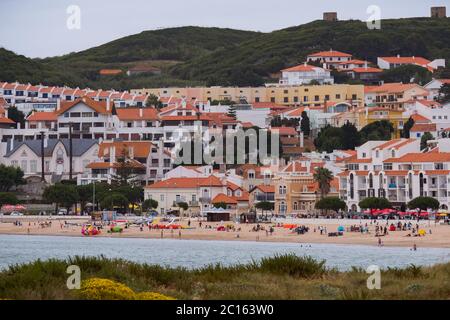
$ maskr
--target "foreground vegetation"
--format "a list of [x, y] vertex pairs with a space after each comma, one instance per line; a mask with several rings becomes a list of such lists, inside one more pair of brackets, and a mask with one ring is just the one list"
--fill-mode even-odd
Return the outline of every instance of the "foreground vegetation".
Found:
[[[109, 259], [102, 257], [75, 257], [64, 261], [60, 260], [38, 261], [28, 264], [12, 266], [0, 273], [0, 299], [182, 299], [448, 299], [450, 295], [450, 263], [428, 267], [410, 266], [404, 269], [390, 268], [381, 272], [381, 290], [369, 290], [366, 286], [368, 275], [363, 269], [355, 268], [344, 273], [326, 267], [324, 261], [316, 261], [309, 257], [300, 257], [293, 255], [280, 255], [244, 265], [224, 266], [218, 264], [192, 270], [184, 268], [171, 268], [155, 265], [140, 264], [118, 259]], [[69, 265], [77, 265], [81, 268], [82, 286], [81, 290], [69, 290], [66, 286], [68, 275], [65, 271]]]

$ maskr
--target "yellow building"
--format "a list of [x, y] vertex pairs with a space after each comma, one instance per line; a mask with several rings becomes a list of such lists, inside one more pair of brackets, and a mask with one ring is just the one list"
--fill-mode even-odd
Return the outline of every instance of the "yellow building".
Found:
[[352, 101], [353, 106], [362, 106], [364, 103], [364, 85], [358, 85], [336, 84], [334, 85], [313, 85], [283, 86], [277, 85], [262, 87], [202, 87], [180, 88], [134, 89], [130, 91], [135, 94], [153, 94], [162, 97], [169, 97], [182, 98], [188, 101], [229, 100], [237, 101], [241, 100], [245, 100], [249, 103], [256, 103], [260, 102], [280, 104], [290, 106], [302, 105], [307, 106], [318, 106], [323, 105], [326, 101], [339, 102], [343, 102]]
[[359, 118], [358, 123], [359, 125], [358, 130], [369, 124], [377, 121], [386, 120], [391, 122], [394, 128], [394, 132], [392, 138], [399, 138], [402, 129], [404, 124], [408, 119], [403, 117], [403, 111], [396, 109], [394, 110], [381, 107], [367, 107], [363, 108], [358, 109]]

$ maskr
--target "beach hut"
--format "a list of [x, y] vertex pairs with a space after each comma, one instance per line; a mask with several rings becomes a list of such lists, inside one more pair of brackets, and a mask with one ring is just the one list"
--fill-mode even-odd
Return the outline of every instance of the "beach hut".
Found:
[[207, 211], [206, 212], [207, 221], [210, 222], [230, 221], [230, 212], [222, 208], [214, 208]]

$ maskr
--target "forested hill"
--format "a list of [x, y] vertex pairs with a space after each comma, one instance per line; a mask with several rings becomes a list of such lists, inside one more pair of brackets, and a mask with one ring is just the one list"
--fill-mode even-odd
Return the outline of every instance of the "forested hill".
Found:
[[[91, 49], [58, 57], [47, 58], [42, 60], [32, 60], [5, 50], [0, 50], [0, 81], [15, 81], [77, 86], [81, 87], [126, 89], [139, 87], [189, 85], [260, 85], [282, 68], [303, 62], [307, 54], [317, 51], [332, 49], [351, 53], [357, 58], [366, 59], [376, 63], [376, 57], [385, 55], [422, 56], [429, 59], [444, 58], [450, 62], [450, 18], [437, 19], [427, 18], [399, 19], [381, 20], [381, 30], [369, 30], [365, 22], [355, 20], [331, 22], [317, 21], [298, 26], [266, 33], [214, 28], [186, 27], [146, 31], [139, 34], [122, 38]], [[143, 74], [129, 77], [124, 73], [134, 66], [149, 66], [161, 69], [161, 75]], [[99, 76], [99, 69], [116, 68], [124, 71], [120, 76]]]

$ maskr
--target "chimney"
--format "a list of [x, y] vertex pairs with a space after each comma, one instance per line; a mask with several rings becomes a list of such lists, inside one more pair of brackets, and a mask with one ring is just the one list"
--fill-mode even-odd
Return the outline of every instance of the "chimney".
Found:
[[303, 148], [304, 148], [304, 133], [302, 132], [300, 132], [300, 147]]
[[109, 112], [110, 110], [110, 98], [108, 98], [110, 97], [106, 98], [106, 111]]
[[10, 151], [12, 151], [14, 147], [14, 139], [11, 139], [10, 142]]
[[400, 58], [400, 54], [397, 54], [397, 58]]
[[142, 107], [140, 108], [139, 109], [139, 117], [142, 118], [143, 116], [143, 111]]
[[364, 65], [365, 69], [369, 68], [368, 67], [368, 64], [366, 60]]
[[6, 108], [5, 111], [5, 117], [8, 118], [8, 108]]
[[44, 137], [44, 148], [47, 148], [48, 146], [48, 138], [46, 137]]
[[59, 98], [58, 97], [57, 102], [56, 110], [59, 111], [61, 107], [61, 99]]

